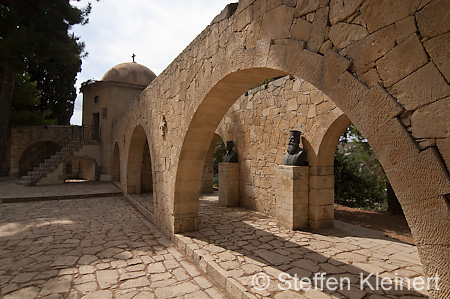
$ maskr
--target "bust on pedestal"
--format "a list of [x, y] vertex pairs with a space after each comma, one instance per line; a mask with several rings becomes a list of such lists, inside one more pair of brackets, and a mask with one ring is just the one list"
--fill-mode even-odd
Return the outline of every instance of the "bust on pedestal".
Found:
[[222, 163], [219, 163], [219, 205], [224, 206], [230, 207], [235, 206], [239, 206], [240, 199], [239, 198], [239, 187], [240, 183], [239, 178], [239, 169], [238, 156], [237, 152], [233, 151], [234, 143], [233, 141], [227, 141], [227, 152]]
[[291, 130], [290, 132], [288, 149], [284, 160], [283, 165], [300, 166], [307, 166], [306, 153], [299, 145], [300, 143], [301, 131]]

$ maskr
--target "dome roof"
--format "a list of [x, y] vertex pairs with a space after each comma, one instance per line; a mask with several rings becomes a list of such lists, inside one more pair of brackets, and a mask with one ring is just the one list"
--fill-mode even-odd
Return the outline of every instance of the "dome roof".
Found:
[[145, 86], [149, 85], [157, 76], [148, 68], [140, 64], [133, 62], [128, 63], [122, 63], [115, 66], [108, 70], [103, 77], [101, 81], [108, 81]]

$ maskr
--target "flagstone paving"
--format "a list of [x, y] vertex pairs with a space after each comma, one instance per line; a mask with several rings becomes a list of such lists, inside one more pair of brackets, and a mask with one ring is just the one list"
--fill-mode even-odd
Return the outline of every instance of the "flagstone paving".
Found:
[[[427, 297], [425, 290], [398, 290], [400, 282], [390, 286], [392, 290], [382, 290], [373, 274], [392, 279], [398, 278], [421, 279], [423, 274], [416, 247], [386, 237], [379, 232], [336, 221], [335, 228], [318, 232], [290, 231], [279, 226], [274, 218], [247, 209], [219, 207], [217, 195], [200, 197], [200, 229], [196, 232], [175, 235], [174, 240], [179, 249], [129, 204], [139, 202], [138, 210], [148, 217], [153, 217], [151, 193], [140, 196], [134, 195], [127, 200], [120, 196], [82, 199], [0, 204], [0, 297], [13, 298], [228, 298], [223, 289], [234, 298], [365, 298], [374, 299]], [[39, 197], [65, 193], [65, 188], [73, 189], [73, 185], [66, 184], [58, 187], [40, 188]], [[21, 189], [22, 196], [33, 196], [34, 188]], [[336, 289], [334, 284], [327, 285], [333, 278], [342, 283], [344, 287]], [[93, 190], [102, 190], [101, 185], [92, 185]], [[7, 186], [6, 191], [15, 189]]]
[[[318, 233], [299, 231], [291, 231], [279, 226], [274, 218], [249, 210], [238, 208], [226, 208], [218, 206], [218, 196], [203, 196], [200, 201], [200, 229], [196, 232], [177, 234], [176, 239], [178, 246], [224, 289], [237, 298], [260, 298], [264, 297], [285, 298], [401, 298], [427, 297], [427, 290], [419, 285], [418, 290], [408, 289], [406, 283], [415, 281], [419, 284], [424, 279], [419, 257], [415, 246], [385, 237], [382, 233], [337, 221], [333, 229], [322, 230]], [[339, 282], [339, 288], [332, 284], [334, 279]], [[384, 277], [386, 282], [383, 288], [380, 281]], [[430, 286], [434, 286], [436, 281], [430, 281]], [[403, 284], [396, 279], [404, 279]]]
[[82, 199], [0, 204], [0, 297], [7, 298], [197, 298], [227, 298], [226, 294], [219, 288], [168, 239], [134, 210], [123, 197], [107, 197]]

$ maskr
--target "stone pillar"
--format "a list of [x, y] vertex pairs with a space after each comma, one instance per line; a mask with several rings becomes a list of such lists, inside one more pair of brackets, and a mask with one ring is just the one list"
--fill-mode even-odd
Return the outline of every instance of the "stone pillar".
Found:
[[234, 207], [240, 205], [240, 193], [239, 188], [240, 184], [239, 175], [239, 163], [219, 163], [219, 205], [229, 207]]
[[308, 166], [291, 166], [279, 165], [277, 168], [276, 193], [276, 216], [280, 223], [283, 226], [293, 230], [298, 229], [305, 229], [309, 227], [308, 218], [308, 207], [309, 191]]

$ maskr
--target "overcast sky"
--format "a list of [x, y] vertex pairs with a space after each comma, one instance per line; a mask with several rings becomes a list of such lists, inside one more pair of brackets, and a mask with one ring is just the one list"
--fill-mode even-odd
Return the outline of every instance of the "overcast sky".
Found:
[[[238, 1], [236, 0], [128, 0], [104, 0], [98, 1], [92, 0], [92, 10], [89, 16], [89, 24], [82, 26], [76, 26], [71, 30], [85, 42], [88, 56], [83, 59], [82, 70], [78, 75], [76, 85], [78, 93], [82, 83], [90, 79], [100, 80], [106, 71], [117, 64], [132, 61], [131, 55], [135, 52], [137, 62], [148, 67], [158, 76], [178, 55], [222, 10], [229, 3]], [[78, 94], [76, 101], [74, 113], [71, 120], [71, 124], [81, 124], [82, 114], [82, 95]], [[89, 1], [83, 0], [79, 2], [71, 1], [71, 5], [85, 6]]]

